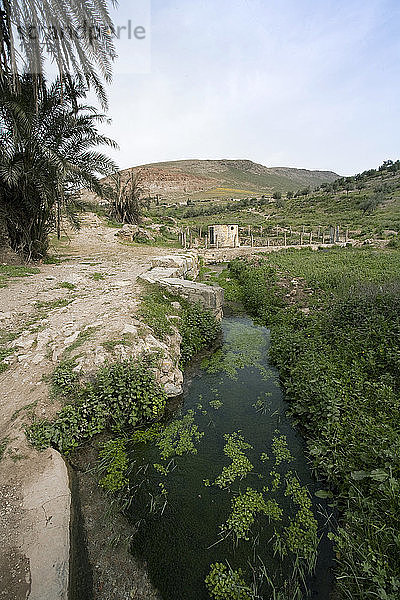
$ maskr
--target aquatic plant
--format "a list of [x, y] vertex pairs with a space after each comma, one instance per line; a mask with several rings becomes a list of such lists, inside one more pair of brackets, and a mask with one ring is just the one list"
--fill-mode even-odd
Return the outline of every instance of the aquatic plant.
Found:
[[237, 540], [243, 539], [249, 541], [248, 532], [255, 521], [255, 517], [259, 514], [265, 514], [270, 520], [281, 520], [283, 512], [275, 500], [265, 500], [262, 493], [248, 487], [245, 493], [241, 493], [232, 499], [232, 511], [226, 522], [220, 527], [221, 533], [233, 533]]
[[205, 582], [211, 596], [216, 600], [252, 600], [251, 590], [247, 585], [243, 578], [243, 573], [241, 569], [233, 570], [228, 566], [222, 563], [215, 563], [210, 566], [210, 571], [205, 580]]
[[[221, 473], [212, 484], [221, 488], [229, 487], [237, 478], [242, 479], [255, 468], [243, 451], [245, 450], [252, 449], [251, 445], [244, 441], [243, 437], [238, 431], [231, 434], [225, 434], [224, 437], [226, 441], [224, 448], [224, 452], [232, 461], [230, 465], [224, 467]], [[211, 485], [208, 479], [204, 482], [206, 486]]]
[[236, 323], [234, 327], [228, 329], [225, 341], [223, 348], [218, 350], [208, 357], [204, 358], [201, 367], [209, 373], [224, 373], [233, 379], [237, 379], [239, 370], [245, 367], [254, 367], [260, 370], [264, 368], [262, 363], [266, 350], [266, 341], [262, 330], [252, 329], [251, 332], [245, 324]]
[[[279, 466], [282, 462], [286, 462], [291, 463], [294, 459], [287, 444], [287, 439], [285, 435], [276, 436], [273, 437], [272, 444], [272, 452], [275, 457], [275, 466]], [[278, 431], [275, 432], [278, 433]]]
[[161, 431], [159, 436], [156, 440], [156, 445], [159, 449], [161, 458], [165, 460], [175, 456], [181, 456], [188, 453], [195, 454], [197, 453], [196, 445], [204, 435], [204, 432], [200, 432], [197, 425], [194, 422], [194, 411], [190, 410], [180, 419], [176, 419], [172, 421]]

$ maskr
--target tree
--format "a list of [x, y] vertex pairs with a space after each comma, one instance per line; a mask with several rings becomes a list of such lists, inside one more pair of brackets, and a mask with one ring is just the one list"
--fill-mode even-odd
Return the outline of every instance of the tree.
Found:
[[32, 82], [38, 95], [44, 76], [43, 69], [47, 52], [57, 66], [61, 82], [66, 86], [73, 85], [73, 76], [81, 83], [94, 87], [104, 107], [107, 101], [101, 79], [111, 81], [111, 62], [116, 57], [112, 39], [114, 28], [105, 0], [0, 0], [0, 79], [15, 91], [19, 81], [18, 73], [25, 72], [32, 76]]
[[18, 83], [18, 92], [11, 90], [5, 81], [0, 81], [0, 215], [7, 228], [11, 247], [29, 259], [40, 259], [46, 254], [48, 243], [48, 233], [59, 220], [62, 208], [66, 209], [72, 219], [81, 187], [85, 187], [101, 196], [102, 190], [97, 174], [108, 175], [118, 168], [111, 160], [93, 148], [99, 145], [117, 147], [113, 141], [97, 132], [96, 125], [105, 119], [104, 115], [98, 114], [94, 108], [79, 104], [85, 94], [85, 86], [76, 82], [65, 91], [59, 79], [48, 88], [43, 81], [41, 98], [37, 98], [31, 76], [23, 76]]
[[117, 222], [132, 224], [139, 224], [140, 220], [140, 204], [144, 191], [142, 183], [141, 171], [135, 173], [131, 169], [129, 173], [119, 172], [114, 174], [105, 181], [102, 185], [102, 197], [108, 201], [110, 206], [110, 214]]
[[276, 200], [280, 200], [282, 196], [281, 192], [275, 191], [277, 192], [274, 192], [272, 197]]
[[368, 197], [364, 196], [364, 199], [359, 204], [360, 209], [362, 210], [364, 214], [368, 213], [372, 213], [385, 199], [383, 193], [376, 193]]
[[289, 199], [293, 198], [294, 194], [293, 191], [288, 191], [286, 197], [287, 195], [287, 199]]

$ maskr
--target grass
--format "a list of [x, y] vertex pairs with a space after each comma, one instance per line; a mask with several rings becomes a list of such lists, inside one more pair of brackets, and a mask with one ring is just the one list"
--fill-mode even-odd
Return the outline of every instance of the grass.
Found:
[[12, 332], [5, 329], [1, 329], [0, 332], [0, 374], [8, 369], [8, 364], [4, 360], [7, 356], [11, 355], [14, 351], [9, 345], [13, 340], [17, 338], [19, 334], [16, 332]]
[[[259, 236], [261, 226], [271, 237], [275, 236], [273, 230], [276, 226], [300, 231], [304, 225], [308, 233], [312, 230], [315, 235], [320, 226], [328, 232], [330, 226], [339, 225], [342, 231], [348, 228], [352, 238], [363, 239], [370, 237], [390, 239], [392, 235], [384, 231], [400, 232], [400, 173], [374, 172], [363, 176], [361, 189], [357, 189], [357, 178], [352, 183], [353, 189], [349, 189], [346, 180], [340, 180], [333, 189], [321, 187], [305, 195], [289, 198], [283, 194], [281, 199], [273, 200], [268, 192], [257, 190], [244, 195], [243, 192], [235, 194], [237, 201], [222, 196], [222, 186], [217, 189], [195, 194], [188, 206], [163, 206], [151, 208], [148, 212], [149, 217], [160, 219], [175, 218], [178, 226], [192, 228], [194, 235], [196, 229], [203, 228], [203, 232], [208, 225], [237, 223], [244, 228], [252, 226], [254, 235]], [[375, 197], [379, 199], [368, 208], [368, 202]], [[240, 236], [245, 237], [245, 229]], [[280, 192], [286, 192], [281, 187]], [[242, 190], [247, 188], [237, 187]]]
[[66, 289], [70, 290], [74, 290], [76, 288], [75, 284], [68, 282], [64, 281], [64, 282], [59, 283], [57, 287]]
[[72, 302], [72, 299], [64, 299], [60, 298], [62, 299], [57, 299], [49, 301], [37, 301], [35, 304], [35, 308], [41, 315], [45, 315], [50, 311], [55, 309], [62, 308], [66, 306]]
[[131, 346], [133, 342], [133, 338], [132, 334], [127, 333], [129, 334], [125, 334], [120, 338], [111, 339], [106, 341], [101, 344], [108, 352], [113, 352], [117, 346]]
[[92, 280], [97, 281], [104, 280], [105, 278], [104, 274], [99, 272], [94, 272], [89, 275]]
[[19, 266], [11, 265], [0, 265], [0, 287], [6, 287], [9, 280], [11, 279], [23, 277], [28, 277], [32, 275], [40, 273], [40, 269], [33, 267], [29, 267], [25, 265], [17, 265]]
[[3, 457], [8, 444], [9, 444], [10, 441], [11, 440], [7, 437], [0, 440], [0, 462]]
[[[400, 545], [398, 537], [400, 526], [400, 430], [398, 417], [400, 408], [400, 251], [363, 248], [322, 251], [282, 251], [249, 263], [235, 260], [229, 268], [241, 286], [241, 298], [250, 312], [272, 329], [270, 358], [278, 368], [290, 405], [290, 412], [305, 438], [310, 459], [316, 473], [327, 481], [334, 495], [333, 503], [340, 511], [339, 523], [332, 537], [335, 544], [337, 560], [335, 598], [361, 600], [376, 598], [397, 600], [400, 587]], [[302, 279], [311, 289], [309, 314], [304, 315], [293, 301], [289, 302], [280, 286], [282, 279], [291, 282], [293, 278]]]
[[84, 344], [98, 329], [98, 327], [90, 327], [85, 330], [81, 332], [75, 341], [73, 342], [64, 350], [63, 355], [64, 358], [68, 356], [78, 348]]

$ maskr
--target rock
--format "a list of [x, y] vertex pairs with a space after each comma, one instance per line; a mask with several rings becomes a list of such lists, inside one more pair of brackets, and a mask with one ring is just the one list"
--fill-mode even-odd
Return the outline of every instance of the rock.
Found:
[[60, 454], [53, 449], [49, 449], [39, 455], [35, 455], [32, 459], [32, 469], [38, 473], [32, 483], [23, 490], [23, 503], [24, 523], [19, 532], [20, 538], [20, 548], [23, 554], [27, 557], [30, 571], [30, 592], [28, 596], [29, 600], [67, 600], [69, 583], [70, 539], [70, 518], [71, 496], [67, 468]]
[[183, 297], [191, 302], [198, 303], [210, 310], [218, 319], [222, 318], [222, 309], [224, 294], [223, 289], [217, 286], [212, 287], [186, 279], [182, 279], [185, 270], [197, 263], [197, 259], [191, 255], [168, 255], [166, 256], [158, 257], [152, 261], [153, 268], [140, 276], [141, 279], [149, 283], [156, 283], [164, 287], [169, 291]]
[[41, 362], [45, 359], [45, 355], [43, 354], [36, 354], [33, 358], [32, 360], [33, 364], [39, 364]]
[[116, 235], [120, 238], [126, 241], [138, 241], [136, 242], [145, 241], [154, 241], [155, 238], [153, 234], [146, 230], [146, 229], [133, 224], [124, 224], [122, 229], [118, 231]]
[[125, 324], [124, 328], [122, 332], [122, 335], [127, 334], [137, 335], [138, 333], [137, 327], [136, 327], [133, 325], [129, 324]]
[[112, 284], [117, 287], [126, 287], [132, 284], [132, 281], [130, 280], [116, 280], [118, 281], [113, 281]]
[[164, 387], [165, 393], [166, 393], [168, 397], [175, 397], [181, 395], [183, 392], [182, 386], [177, 386], [171, 383], [167, 383]]
[[67, 337], [64, 341], [64, 345], [69, 345], [73, 343], [79, 337], [80, 333], [80, 331], [75, 331], [71, 336]]
[[34, 336], [27, 338], [19, 338], [14, 341], [11, 345], [11, 347], [16, 348], [22, 348], [26, 350], [30, 348], [31, 348], [35, 341], [36, 341]]

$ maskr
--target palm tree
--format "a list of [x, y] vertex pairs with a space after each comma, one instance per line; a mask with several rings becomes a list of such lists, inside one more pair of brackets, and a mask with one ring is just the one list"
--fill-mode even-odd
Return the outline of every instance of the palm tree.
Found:
[[99, 195], [103, 192], [97, 175], [107, 176], [117, 171], [115, 163], [96, 149], [97, 145], [117, 146], [112, 140], [98, 133], [95, 125], [104, 120], [105, 116], [100, 114], [92, 107], [80, 104], [80, 100], [85, 97], [85, 86], [77, 81], [65, 91], [59, 79], [48, 88], [43, 83], [41, 96], [37, 100], [31, 76], [20, 77], [18, 93], [11, 90], [6, 83], [0, 81], [0, 219], [6, 224], [12, 248], [28, 258], [39, 259], [47, 253], [48, 234], [55, 224], [63, 206], [71, 207], [79, 194], [79, 190], [84, 186]]
[[[38, 94], [43, 75], [46, 54], [56, 63], [61, 80], [65, 86], [71, 85], [71, 75], [81, 83], [85, 82], [88, 87], [93, 86], [105, 108], [107, 101], [102, 82], [102, 77], [107, 83], [111, 78], [111, 62], [116, 57], [112, 40], [114, 28], [108, 9], [106, 0], [0, 0], [0, 79], [5, 80], [15, 89], [19, 80], [17, 76], [19, 72], [26, 72], [33, 76], [33, 84]], [[116, 0], [111, 1], [116, 5]]]
[[136, 171], [136, 175], [132, 169], [130, 170], [116, 173], [106, 179], [102, 186], [102, 196], [108, 201], [110, 208], [110, 216], [119, 222], [130, 224], [139, 224], [140, 220], [140, 207], [141, 200], [144, 194], [143, 179], [141, 171]]

